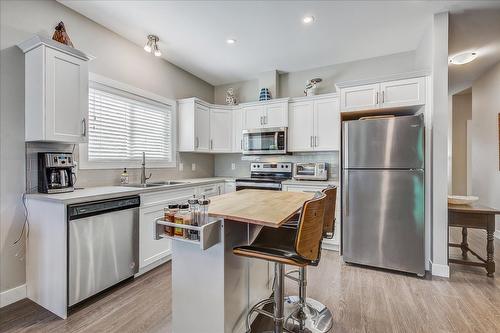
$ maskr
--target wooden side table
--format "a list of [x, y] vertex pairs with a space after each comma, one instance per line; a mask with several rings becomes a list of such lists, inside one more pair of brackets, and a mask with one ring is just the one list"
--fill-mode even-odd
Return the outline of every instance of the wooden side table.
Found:
[[[492, 278], [495, 271], [494, 252], [495, 215], [500, 213], [500, 211], [484, 206], [478, 204], [466, 205], [456, 205], [448, 204], [448, 227], [462, 227], [462, 242], [459, 244], [453, 243], [449, 243], [449, 247], [456, 247], [461, 248], [463, 260], [448, 258], [449, 263], [455, 263], [473, 266], [485, 267], [488, 276]], [[487, 231], [487, 258], [485, 259], [469, 248], [467, 241], [467, 228], [483, 229]], [[481, 262], [466, 261], [468, 252], [475, 256]]]

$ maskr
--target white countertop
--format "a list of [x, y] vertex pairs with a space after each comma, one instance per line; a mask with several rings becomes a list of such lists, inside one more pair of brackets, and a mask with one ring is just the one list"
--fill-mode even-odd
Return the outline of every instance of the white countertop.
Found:
[[26, 195], [28, 200], [41, 200], [58, 202], [66, 204], [70, 204], [118, 197], [153, 192], [164, 191], [174, 189], [204, 185], [229, 181], [234, 181], [234, 179], [227, 177], [212, 177], [208, 178], [201, 178], [172, 180], [175, 181], [184, 182], [181, 184], [156, 186], [154, 187], [142, 188], [123, 186], [107, 186], [89, 187], [66, 193], [54, 194], [35, 193]]

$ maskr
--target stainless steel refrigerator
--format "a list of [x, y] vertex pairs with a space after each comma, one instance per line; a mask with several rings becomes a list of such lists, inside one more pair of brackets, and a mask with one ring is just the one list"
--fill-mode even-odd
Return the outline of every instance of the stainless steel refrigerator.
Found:
[[342, 127], [342, 217], [343, 231], [342, 245], [344, 262], [354, 263], [414, 273], [423, 276], [425, 272], [424, 236], [424, 119], [422, 115], [387, 118], [375, 118], [360, 120], [343, 121]]

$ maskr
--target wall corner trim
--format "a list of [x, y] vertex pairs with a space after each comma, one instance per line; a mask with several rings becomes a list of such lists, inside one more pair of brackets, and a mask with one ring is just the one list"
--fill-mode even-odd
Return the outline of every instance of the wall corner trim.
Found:
[[11, 288], [13, 289], [6, 290], [0, 293], [0, 308], [1, 308], [8, 305], [23, 299], [26, 298], [26, 285], [24, 284], [17, 287]]
[[433, 276], [436, 276], [448, 278], [450, 277], [449, 265], [435, 264], [430, 261], [431, 272]]

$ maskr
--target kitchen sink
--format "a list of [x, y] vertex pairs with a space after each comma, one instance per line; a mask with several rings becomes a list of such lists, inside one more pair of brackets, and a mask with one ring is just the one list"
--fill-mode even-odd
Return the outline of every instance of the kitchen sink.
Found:
[[125, 186], [130, 187], [145, 188], [162, 186], [171, 185], [186, 184], [190, 182], [180, 181], [161, 181], [159, 182], [151, 182], [144, 184], [132, 184], [122, 185]]

